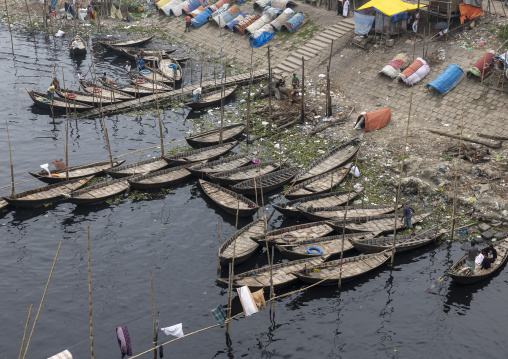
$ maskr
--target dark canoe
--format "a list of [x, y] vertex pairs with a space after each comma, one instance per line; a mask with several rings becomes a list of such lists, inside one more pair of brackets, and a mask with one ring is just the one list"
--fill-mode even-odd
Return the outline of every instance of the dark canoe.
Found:
[[254, 236], [250, 238], [263, 246], [266, 246], [267, 241], [269, 246], [274, 245], [280, 245], [293, 244], [303, 240], [312, 239], [326, 236], [332, 232], [333, 232], [333, 228], [324, 222], [316, 222], [281, 228], [267, 232], [265, 240], [265, 235]]
[[119, 91], [126, 94], [138, 97], [141, 96], [145, 96], [150, 95], [156, 92], [164, 92], [164, 90], [153, 91], [152, 89], [133, 85], [116, 82], [108, 78], [106, 82], [99, 78], [99, 80], [103, 86], [109, 89]]
[[82, 103], [76, 102], [75, 104], [73, 103], [67, 102], [58, 98], [54, 98], [53, 101], [47, 99], [46, 94], [32, 90], [26, 89], [26, 90], [30, 97], [37, 106], [46, 109], [57, 111], [61, 111], [65, 112], [66, 110], [70, 112], [78, 111], [85, 111], [93, 109], [95, 107]]
[[488, 278], [501, 268], [503, 264], [505, 264], [508, 258], [508, 237], [495, 242], [494, 247], [497, 252], [497, 257], [491, 268], [487, 269], [483, 269], [476, 265], [474, 271], [468, 275], [469, 271], [467, 271], [466, 265], [467, 254], [465, 255], [450, 267], [447, 272], [454, 283], [463, 284], [472, 284]]
[[141, 59], [147, 63], [152, 63], [152, 61], [159, 61], [159, 58], [164, 57], [176, 51], [176, 49], [158, 49], [136, 48], [129, 47], [125, 48], [120, 46], [113, 45], [109, 47], [118, 55], [126, 57], [132, 61], [136, 61], [137, 55], [143, 51], [144, 55]]
[[[29, 174], [42, 181], [46, 183], [58, 183], [66, 180], [66, 172], [69, 171], [69, 179], [72, 180], [82, 178], [89, 176], [96, 176], [104, 173], [105, 169], [111, 168], [111, 165], [109, 161], [103, 161], [90, 164], [80, 165], [76, 166], [72, 166], [65, 170], [55, 170], [51, 172], [52, 174], [50, 177], [45, 170], [38, 173], [33, 172], [29, 172]], [[113, 167], [119, 166], [126, 161], [124, 159], [119, 161], [113, 161]]]
[[147, 64], [146, 63], [143, 69], [144, 70], [148, 71], [148, 73], [144, 73], [140, 71], [137, 72], [138, 78], [142, 78], [146, 79], [150, 81], [150, 83], [154, 83], [154, 77], [160, 87], [169, 86], [173, 85], [174, 81], [172, 77], [169, 77], [161, 72], [160, 70], [152, 68]]
[[357, 256], [342, 259], [342, 275], [340, 275], [341, 270], [340, 259], [338, 260], [327, 262], [310, 267], [310, 266], [294, 274], [297, 278], [303, 282], [312, 284], [319, 283], [319, 285], [337, 285], [340, 277], [342, 282], [350, 281], [368, 273], [380, 267], [390, 259], [391, 255], [391, 250], [389, 250], [374, 254], [364, 254]]
[[[277, 264], [273, 265], [271, 271], [269, 266], [264, 267], [239, 274], [234, 276], [232, 283], [234, 288], [238, 288], [244, 286], [248, 286], [251, 291], [256, 291], [262, 289], [269, 290], [270, 286], [270, 272], [272, 273], [274, 290], [277, 290], [285, 286], [287, 286], [297, 281], [297, 277], [293, 274], [296, 272], [302, 271], [306, 268], [318, 266], [323, 263], [323, 259], [319, 256], [314, 258], [304, 259]], [[227, 287], [229, 283], [228, 278], [219, 278], [217, 281], [220, 286]]]
[[114, 89], [110, 87], [105, 88], [97, 86], [91, 82], [87, 81], [81, 81], [80, 84], [84, 91], [89, 93], [94, 94], [99, 97], [99, 101], [101, 101], [101, 98], [114, 98], [120, 100], [132, 100], [136, 98], [128, 94], [128, 93]]
[[219, 185], [206, 181], [200, 179], [199, 182], [201, 188], [206, 195], [217, 205], [230, 214], [236, 215], [238, 209], [238, 217], [247, 217], [252, 216], [261, 208], [255, 203], [247, 198], [232, 191], [224, 188]]
[[[378, 235], [384, 233], [390, 232], [394, 230], [394, 225], [396, 222], [396, 229], [404, 228], [403, 221], [400, 220], [399, 216], [395, 222], [395, 214], [389, 214], [385, 215], [382, 215], [371, 217], [348, 218], [345, 223], [341, 220], [337, 221], [326, 221], [326, 223], [332, 227], [336, 232], [341, 233], [344, 227], [346, 231], [357, 232], [373, 232]], [[412, 222], [414, 224], [422, 221], [432, 213], [424, 213], [426, 214], [413, 216]]]
[[58, 89], [54, 91], [58, 94], [57, 95], [63, 98], [67, 98], [67, 101], [69, 105], [70, 110], [73, 110], [74, 106], [74, 103], [83, 103], [94, 106], [99, 106], [102, 100], [102, 105], [104, 105], [122, 102], [122, 100], [116, 98], [114, 99], [103, 96], [101, 100], [97, 95], [86, 92], [64, 89], [58, 90]]
[[[186, 139], [187, 143], [191, 146], [197, 148], [210, 146], [218, 144], [220, 141], [220, 128], [219, 128], [208, 131], [194, 135]], [[235, 124], [223, 127], [222, 136], [222, 141], [225, 142], [232, 140], [242, 134], [246, 127], [242, 122], [241, 124]]]
[[[280, 245], [275, 245], [283, 257], [292, 260], [321, 256], [326, 260], [341, 254], [343, 235], [336, 235], [334, 236], [329, 236], [299, 241], [292, 244]], [[366, 233], [355, 233], [351, 234], [345, 234], [343, 252], [346, 253], [355, 248], [350, 241], [353, 239], [358, 239], [366, 237], [372, 237], [374, 234]]]
[[149, 35], [151, 36], [143, 36], [120, 40], [104, 40], [98, 41], [98, 43], [105, 47], [109, 48], [113, 46], [130, 47], [138, 46], [148, 42], [155, 36], [153, 35]]
[[286, 199], [295, 199], [311, 195], [320, 194], [328, 191], [329, 192], [336, 186], [340, 184], [346, 177], [351, 167], [351, 164], [329, 171], [299, 183], [290, 188], [286, 195]]
[[359, 149], [361, 143], [361, 139], [354, 139], [335, 148], [326, 154], [312, 162], [309, 166], [299, 172], [295, 178], [297, 182], [303, 181], [315, 176], [322, 174], [338, 167], [350, 161], [355, 156]]
[[[442, 235], [448, 232], [448, 230], [431, 230], [419, 233], [416, 235], [406, 235], [402, 236], [396, 235], [395, 244], [396, 253], [400, 253], [416, 249], [417, 248], [422, 247], [434, 241]], [[360, 252], [371, 253], [376, 253], [393, 247], [393, 236], [391, 237], [381, 237], [371, 238], [355, 239], [351, 240], [352, 245]]]
[[208, 174], [208, 176], [213, 182], [218, 183], [222, 185], [233, 185], [237, 183], [258, 177], [275, 171], [281, 167], [281, 162], [276, 161], [264, 162], [266, 163], [253, 164], [235, 169], [225, 171], [213, 174]]
[[278, 205], [272, 204], [272, 207], [287, 217], [296, 217], [300, 216], [300, 212], [297, 208], [297, 206], [303, 209], [310, 207], [339, 206], [347, 203], [349, 196], [349, 201], [352, 202], [354, 198], [364, 190], [364, 188], [359, 188], [361, 189], [353, 190], [349, 195], [349, 191], [345, 191], [326, 193], [304, 197], [284, 203], [279, 203]]
[[238, 86], [234, 86], [225, 89], [222, 97], [222, 90], [214, 91], [203, 96], [201, 98], [199, 102], [188, 102], [184, 104], [193, 109], [197, 109], [214, 106], [220, 105], [223, 98], [225, 99], [233, 94], [236, 90]]
[[[168, 59], [162, 59], [160, 60], [158, 65], [159, 69], [165, 77], [169, 78], [172, 83], [174, 82], [178, 82], [182, 80], [182, 69], [180, 64], [174, 59], [170, 57], [166, 58]], [[172, 64], [176, 64], [176, 70], [174, 70], [168, 66]]]
[[22, 192], [9, 196], [3, 197], [11, 206], [21, 208], [28, 208], [35, 207], [58, 201], [65, 198], [65, 195], [84, 186], [93, 176], [73, 180], [68, 182], [63, 182], [42, 187]]
[[243, 263], [249, 259], [252, 256], [259, 246], [259, 244], [249, 238], [249, 237], [260, 235], [264, 233], [265, 225], [262, 217], [237, 230], [236, 235], [236, 241], [235, 238], [235, 234], [226, 239], [219, 249], [219, 257], [221, 265], [225, 265], [231, 263], [234, 256], [234, 265], [238, 265]]
[[150, 159], [112, 168], [106, 169], [105, 172], [109, 175], [114, 178], [119, 178], [131, 176], [136, 175], [145, 174], [153, 172], [158, 171], [168, 166], [168, 164], [163, 157], [156, 157], [151, 159]]
[[[86, 44], [82, 38], [78, 35], [76, 35], [69, 41], [68, 46], [69, 49], [71, 53], [75, 55], [83, 54], [87, 53]], [[78, 46], [76, 49], [72, 44], [75, 39], [78, 44]]]
[[173, 90], [173, 88], [160, 81], [155, 81], [155, 82], [150, 78], [146, 77], [143, 75], [135, 75], [129, 74], [130, 79], [132, 83], [136, 86], [140, 88], [147, 88], [153, 91], [159, 92], [160, 91], [169, 91]]
[[235, 192], [243, 194], [252, 195], [256, 195], [256, 193], [259, 195], [268, 193], [277, 189], [290, 181], [300, 169], [297, 167], [289, 167], [252, 179], [241, 182], [233, 186], [230, 186]]
[[69, 201], [74, 204], [78, 205], [82, 205], [91, 204], [103, 201], [116, 196], [126, 191], [129, 187], [128, 181], [124, 178], [119, 178], [121, 179], [110, 180], [99, 183], [70, 193], [68, 197]]
[[246, 165], [251, 162], [252, 158], [256, 155], [249, 153], [247, 154], [241, 154], [202, 164], [192, 166], [187, 168], [190, 173], [195, 176], [202, 179], [208, 174], [212, 174], [225, 171], [231, 170]]
[[225, 143], [218, 145], [212, 146], [190, 151], [184, 151], [164, 156], [166, 160], [170, 166], [177, 166], [196, 162], [213, 160], [223, 155], [239, 144], [236, 140], [232, 142]]
[[183, 166], [173, 167], [165, 169], [139, 176], [128, 179], [128, 181], [132, 188], [142, 190], [163, 188], [168, 187], [181, 182], [193, 176], [186, 170], [187, 165], [181, 165]]
[[328, 220], [343, 220], [345, 213], [347, 218], [372, 217], [394, 212], [395, 209], [393, 205], [375, 205], [373, 206], [348, 206], [346, 215], [346, 207], [344, 206], [303, 208], [297, 207], [301, 214], [308, 219], [313, 221]]

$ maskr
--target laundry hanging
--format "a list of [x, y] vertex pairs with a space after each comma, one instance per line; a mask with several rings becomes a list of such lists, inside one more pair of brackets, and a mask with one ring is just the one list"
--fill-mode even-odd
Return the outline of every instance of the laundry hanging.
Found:
[[260, 309], [266, 309], [266, 302], [264, 296], [264, 291], [265, 290], [261, 289], [251, 294], [254, 299], [255, 303], [259, 310]]
[[226, 314], [221, 304], [219, 306], [211, 310], [212, 313], [214, 317], [220, 325], [224, 324], [226, 320]]
[[49, 359], [73, 359], [73, 357], [69, 350], [65, 350], [55, 355], [48, 358]]
[[126, 356], [124, 355], [132, 356], [132, 350], [130, 338], [127, 326], [122, 326], [116, 328], [117, 339], [119, 344], [122, 356], [122, 359]]
[[169, 336], [169, 335], [174, 336], [180, 338], [184, 336], [184, 334], [182, 328], [182, 323], [180, 323], [169, 327], [161, 328], [161, 329], [165, 334]]
[[258, 309], [256, 305], [253, 297], [248, 286], [244, 286], [237, 289], [238, 294], [243, 308], [245, 316], [249, 316], [258, 312]]

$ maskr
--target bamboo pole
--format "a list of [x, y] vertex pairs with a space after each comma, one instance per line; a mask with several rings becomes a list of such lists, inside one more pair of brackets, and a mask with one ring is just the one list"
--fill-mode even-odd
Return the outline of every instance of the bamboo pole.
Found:
[[7, 20], [10, 35], [11, 43], [12, 54], [14, 55], [13, 40], [12, 35], [12, 31], [11, 27], [12, 25], [10, 21], [10, 17], [7, 2], [7, 0], [5, 0], [5, 4]]
[[152, 305], [153, 328], [153, 340], [154, 350], [153, 355], [154, 353], [154, 359], [157, 359], [157, 333], [156, 326], [155, 311], [154, 300], [153, 281], [152, 272], [150, 272], [151, 293]]
[[223, 144], [223, 131], [224, 109], [224, 72], [223, 61], [222, 40], [222, 29], [219, 25], [220, 35], [220, 46], [221, 74], [221, 114], [220, 127], [219, 144]]
[[302, 70], [301, 89], [301, 122], [304, 123], [305, 116], [304, 101], [304, 85], [305, 81], [304, 78], [305, 74], [304, 67], [304, 58], [302, 55]]
[[200, 75], [200, 87], [202, 87], [203, 73], [203, 56], [201, 56], [201, 60]]
[[[54, 93], [53, 93], [51, 101], [51, 110], [52, 114], [53, 124], [55, 124], [54, 107]], [[51, 86], [53, 86], [53, 84], [52, 84], [55, 77], [56, 66], [56, 62], [54, 65], [54, 67], [52, 81]]]
[[[157, 110], [159, 127], [161, 148], [161, 157], [164, 157], [164, 146], [163, 139], [162, 124], [161, 120], [159, 103], [158, 90], [157, 83], [155, 83], [156, 99], [156, 106]], [[174, 76], [173, 79], [176, 75], [176, 69], [174, 72]], [[155, 61], [154, 61], [153, 65], [155, 70]], [[153, 49], [155, 53], [155, 48], [153, 44]], [[163, 73], [161, 70], [161, 75], [163, 75]], [[152, 71], [153, 74], [156, 71]], [[174, 85], [173, 88], [175, 89]]]
[[90, 325], [90, 335], [91, 355], [91, 359], [94, 359], [93, 335], [93, 330], [92, 317], [93, 319], [92, 310], [92, 301], [91, 280], [91, 260], [90, 239], [90, 226], [88, 225], [87, 235], [88, 239], [88, 273], [89, 295], [89, 303]]
[[220, 277], [221, 271], [220, 255], [221, 239], [221, 233], [220, 229], [221, 225], [220, 219], [219, 217], [218, 224], [218, 263], [217, 272], [217, 276]]
[[[233, 246], [233, 255], [231, 263], [230, 272], [230, 285], [228, 299], [228, 319], [232, 318], [231, 317], [232, 294], [234, 273], [234, 262], [236, 254], [236, 248], [237, 232], [239, 213], [239, 206], [240, 202], [237, 197], [237, 209], [235, 226], [235, 230]], [[226, 335], [228, 335], [229, 337], [230, 327], [230, 321], [228, 321], [226, 325]]]
[[[69, 171], [68, 166], [69, 168], [68, 155], [68, 149], [69, 129], [69, 121], [68, 114], [69, 106], [67, 96], [67, 94], [65, 94], [66, 114], [66, 134], [65, 149], [65, 153], [66, 173], [66, 182], [70, 181], [69, 180]], [[66, 89], [65, 82], [63, 65], [62, 68], [62, 78], [64, 89]]]
[[18, 358], [19, 359], [21, 359], [21, 356], [23, 351], [26, 335], [28, 327], [29, 321], [30, 321], [31, 313], [33, 308], [33, 304], [32, 303], [29, 310], [28, 317], [26, 323], [23, 337], [21, 346], [20, 351]]
[[25, 4], [27, 12], [29, 19], [30, 28], [31, 32], [34, 42], [34, 46], [36, 49], [36, 43], [35, 34], [32, 21], [29, 9], [27, 0], [25, 0]]
[[35, 327], [43, 304], [48, 287], [52, 276], [53, 270], [55, 266], [61, 246], [62, 242], [60, 242], [54, 260], [45, 289], [38, 309], [34, 323], [32, 327], [30, 335], [28, 339], [27, 345], [24, 352], [23, 359], [25, 359]]
[[485, 42], [484, 47], [485, 45], [485, 50], [484, 61], [481, 76], [482, 74], [481, 79], [481, 86], [483, 86], [484, 80], [484, 75], [486, 62], [487, 50], [487, 46]]
[[247, 147], [247, 151], [248, 153], [250, 138], [249, 140], [250, 132], [250, 118], [251, 98], [251, 93], [253, 74], [253, 70], [252, 66], [253, 60], [253, 51], [254, 47], [251, 47], [250, 69], [250, 75], [248, 92], [247, 101], [247, 108], [246, 129], [246, 136], [247, 138], [246, 143]]
[[326, 107], [326, 116], [328, 117], [332, 116], [332, 108], [330, 91], [331, 91], [330, 77], [330, 73], [331, 61], [333, 50], [333, 39], [330, 45], [330, 52], [328, 61], [327, 72], [327, 86]]
[[12, 154], [11, 150], [10, 137], [8, 128], [8, 124], [7, 120], [5, 120], [6, 126], [6, 130], [8, 139], [8, 143], [10, 159], [10, 163], [11, 181], [11, 193], [14, 197], [15, 191], [14, 174], [13, 169]]
[[269, 107], [269, 114], [268, 118], [269, 122], [268, 130], [268, 134], [270, 137], [272, 130], [272, 121], [271, 117], [272, 113], [272, 104], [271, 100], [272, 94], [271, 90], [272, 78], [271, 71], [270, 50], [270, 45], [268, 45], [267, 55], [268, 59], [268, 91], [269, 95], [268, 99]]
[[460, 165], [460, 159], [462, 143], [463, 128], [464, 110], [464, 104], [462, 110], [461, 123], [461, 127], [459, 145], [459, 151], [457, 159], [457, 163], [455, 172], [454, 185], [453, 211], [452, 214], [452, 221], [450, 233], [450, 240], [453, 240], [453, 236], [455, 225], [456, 204], [457, 192], [457, 181], [458, 173]]

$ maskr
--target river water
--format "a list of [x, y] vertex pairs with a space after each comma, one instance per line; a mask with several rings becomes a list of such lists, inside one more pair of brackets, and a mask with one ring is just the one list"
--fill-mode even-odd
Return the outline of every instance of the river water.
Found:
[[[87, 252], [87, 225], [91, 233], [94, 350], [96, 358], [120, 357], [114, 329], [120, 325], [128, 325], [135, 355], [152, 345], [150, 271], [153, 275], [155, 303], [162, 327], [182, 323], [185, 334], [216, 324], [209, 310], [227, 302], [227, 292], [216, 285], [218, 231], [223, 240], [234, 233], [234, 218], [206, 201], [193, 180], [151, 200], [132, 200], [125, 197], [120, 203], [78, 207], [64, 202], [40, 209], [11, 211], [0, 215], [0, 281], [1, 305], [0, 358], [12, 359], [18, 355], [30, 304], [34, 304], [31, 323], [35, 317], [58, 245], [62, 246], [26, 358], [46, 358], [69, 347], [75, 358], [90, 358]], [[506, 357], [506, 309], [503, 304], [508, 292], [506, 273], [502, 272], [483, 283], [465, 287], [445, 282], [430, 293], [426, 290], [462, 253], [457, 243], [445, 243], [397, 256], [393, 268], [386, 266], [357, 281], [345, 284], [340, 292], [336, 287], [312, 288], [277, 301], [274, 318], [270, 318], [268, 311], [234, 321], [231, 326], [231, 344], [226, 342], [224, 328], [215, 328], [165, 346], [165, 358], [400, 358], [439, 358]], [[79, 61], [70, 57], [67, 50], [67, 39], [37, 37], [36, 50], [30, 35], [14, 32], [15, 58], [10, 52], [9, 34], [4, 26], [0, 34], [0, 59], [3, 70], [1, 106], [4, 115], [0, 124], [1, 171], [0, 185], [10, 184], [8, 149], [4, 119], [9, 123], [16, 182], [32, 179], [27, 171], [38, 171], [41, 164], [64, 156], [61, 128], [66, 117], [58, 116], [54, 125], [48, 112], [35, 108], [24, 88], [30, 88], [45, 92], [50, 83], [54, 64], [61, 83], [63, 67], [67, 87], [77, 89], [76, 71], [87, 71], [91, 63], [89, 54]], [[117, 115], [106, 119], [113, 156], [159, 144], [157, 120], [151, 115]], [[93, 162], [107, 157], [107, 149], [99, 121], [94, 119], [76, 120], [70, 120], [69, 165]], [[164, 142], [181, 139], [192, 126], [186, 119], [188, 109], [163, 112]], [[111, 78], [121, 75], [124, 61], [94, 45], [94, 59], [98, 72], [106, 71]], [[266, 253], [261, 251], [248, 262], [236, 268], [237, 273], [266, 264]], [[271, 228], [296, 224], [275, 214], [270, 224]], [[17, 187], [19, 191], [41, 186], [41, 182], [33, 181]], [[142, 157], [158, 155], [155, 150], [142, 153]], [[233, 311], [240, 311], [238, 299], [233, 302]], [[294, 290], [302, 287], [298, 284], [284, 290]], [[161, 331], [160, 340], [170, 340]], [[247, 220], [240, 220], [239, 227], [248, 224]], [[128, 158], [129, 163], [137, 160], [136, 155]], [[8, 194], [9, 188], [4, 188], [1, 195]]]

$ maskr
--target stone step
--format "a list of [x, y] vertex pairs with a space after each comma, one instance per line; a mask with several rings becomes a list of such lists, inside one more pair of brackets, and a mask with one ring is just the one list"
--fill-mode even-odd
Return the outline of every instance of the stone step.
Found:
[[320, 37], [328, 39], [332, 41], [333, 39], [333, 41], [337, 40], [338, 37], [336, 36], [324, 33], [320, 33], [319, 35]]
[[297, 65], [293, 63], [286, 60], [282, 63], [278, 64], [275, 68], [279, 68], [283, 70], [284, 71], [291, 72]]
[[314, 38], [307, 43], [306, 46], [315, 45], [313, 46], [318, 46], [320, 51], [324, 48], [329, 46], [329, 42], [331, 42], [332, 41], [328, 41], [326, 42], [320, 39], [316, 38]]
[[322, 50], [324, 46], [322, 45], [318, 45], [314, 43], [310, 42], [309, 42], [300, 48], [305, 48], [310, 50], [313, 54], [317, 54], [318, 53]]
[[296, 65], [294, 66], [301, 66], [301, 61], [302, 63], [301, 57], [293, 56], [295, 55], [290, 55], [287, 59], [286, 61], [288, 61], [294, 64]]
[[341, 37], [349, 31], [347, 31], [335, 28], [332, 27], [323, 32], [323, 34], [328, 34], [333, 35], [337, 38]]
[[312, 43], [318, 43], [316, 44], [322, 43], [323, 45], [323, 47], [325, 47], [329, 45], [330, 42], [331, 44], [331, 39], [325, 38], [320, 35], [322, 34], [319, 34], [315, 36], [311, 42], [314, 41], [316, 41]]
[[315, 56], [309, 56], [309, 52], [304, 49], [297, 49], [293, 55], [298, 56], [301, 58], [303, 56], [306, 61], [311, 59]]
[[332, 28], [339, 29], [347, 31], [353, 30], [354, 29], [354, 25], [351, 26], [350, 24], [337, 23], [332, 26]]

